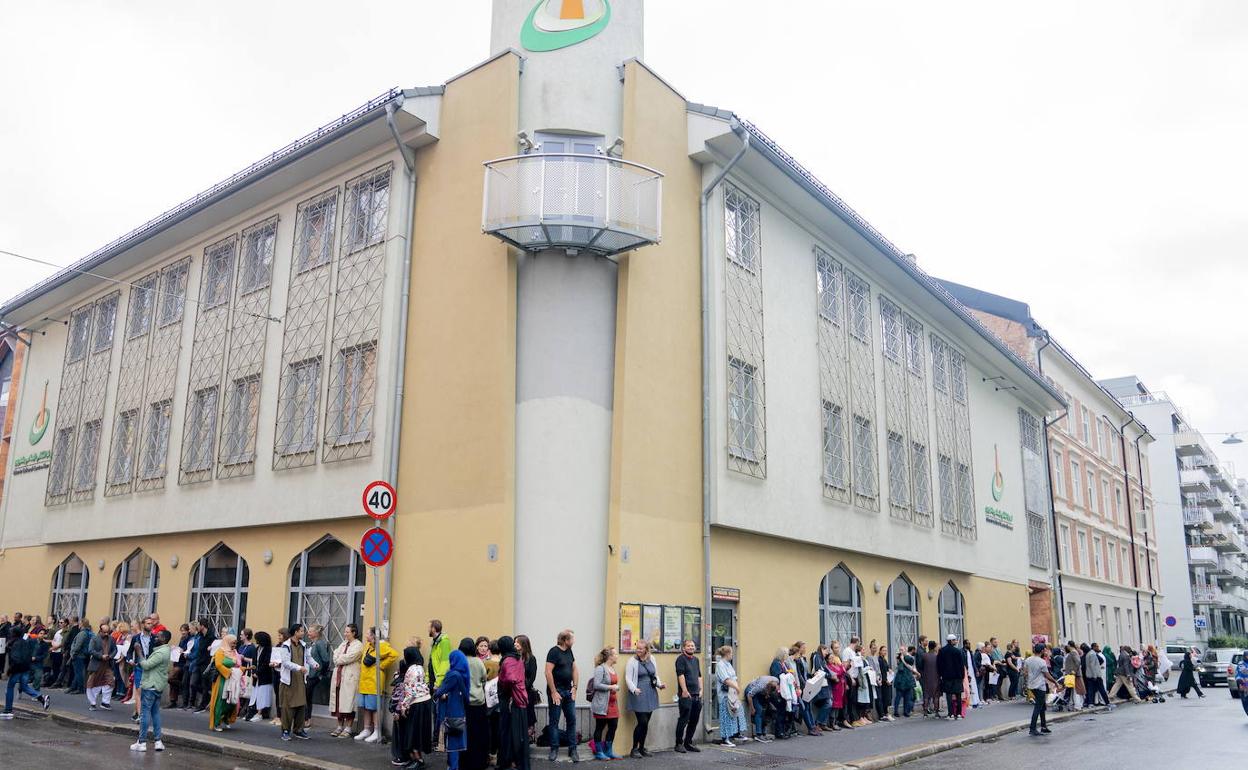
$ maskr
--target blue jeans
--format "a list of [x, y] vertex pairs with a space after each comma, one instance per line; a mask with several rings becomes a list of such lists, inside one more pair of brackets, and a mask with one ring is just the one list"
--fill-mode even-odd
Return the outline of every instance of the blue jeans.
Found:
[[161, 691], [147, 689], [141, 691], [141, 702], [138, 741], [145, 742], [149, 724], [151, 725], [154, 740], [162, 741], [161, 702]]
[[757, 737], [765, 735], [765, 719], [767, 703], [765, 694], [762, 691], [751, 696], [752, 716], [754, 731], [754, 736]]
[[566, 728], [571, 742], [570, 751], [575, 750], [576, 742], [576, 715], [573, 694], [570, 690], [561, 689], [557, 691], [561, 700], [560, 705], [555, 705], [553, 697], [548, 707], [548, 716], [550, 736], [550, 748], [552, 752], [557, 751], [561, 744], [559, 726], [560, 713], [562, 713], [566, 723]]
[[31, 678], [31, 672], [27, 671], [11, 675], [7, 684], [4, 711], [4, 713], [12, 713], [15, 687], [23, 693], [33, 698], [41, 698], [41, 693], [33, 689], [30, 684]]
[[[913, 687], [906, 689], [895, 688], [893, 700], [893, 709], [894, 717], [903, 714], [909, 717], [913, 711], [915, 700], [915, 692]], [[899, 707], [904, 705], [904, 711], [899, 712]]]
[[85, 657], [75, 657], [72, 662], [73, 674], [73, 678], [69, 689], [80, 692], [85, 690], [85, 679], [86, 675], [85, 668], [87, 660]]

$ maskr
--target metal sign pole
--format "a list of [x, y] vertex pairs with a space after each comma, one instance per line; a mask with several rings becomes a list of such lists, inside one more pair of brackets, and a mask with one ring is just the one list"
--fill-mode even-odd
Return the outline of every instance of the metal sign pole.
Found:
[[373, 567], [373, 586], [374, 600], [373, 604], [374, 624], [374, 647], [375, 669], [376, 692], [378, 700], [378, 708], [376, 717], [379, 721], [383, 712], [381, 698], [383, 694], [382, 681], [382, 670], [380, 646], [381, 642], [380, 613], [380, 588], [379, 583], [380, 569]]

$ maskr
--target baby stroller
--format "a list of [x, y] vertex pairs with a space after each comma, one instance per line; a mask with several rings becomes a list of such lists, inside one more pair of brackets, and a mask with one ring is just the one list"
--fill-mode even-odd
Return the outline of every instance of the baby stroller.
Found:
[[1158, 676], [1156, 683], [1151, 679], [1143, 666], [1135, 671], [1134, 680], [1138, 696], [1143, 700], [1147, 700], [1153, 703], [1161, 703], [1166, 702], [1159, 685], [1161, 680]]
[[[1062, 711], [1071, 710], [1075, 691], [1074, 687], [1067, 686], [1067, 680], [1066, 676], [1055, 677], [1058, 687], [1049, 706], [1058, 712]], [[1074, 675], [1069, 675], [1072, 679]]]

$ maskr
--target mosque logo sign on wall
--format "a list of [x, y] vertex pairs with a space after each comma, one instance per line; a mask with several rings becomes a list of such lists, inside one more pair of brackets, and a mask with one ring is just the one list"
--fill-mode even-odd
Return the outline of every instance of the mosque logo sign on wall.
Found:
[[[991, 493], [994, 503], [1000, 503], [1004, 493], [1004, 477], [1001, 471], [999, 456], [999, 448], [994, 444], [994, 471], [991, 481]], [[994, 505], [985, 506], [984, 512], [987, 522], [1009, 529], [1014, 529], [1014, 518], [1012, 514]]]
[[49, 426], [51, 418], [51, 413], [47, 406], [47, 399], [48, 381], [45, 382], [42, 399], [40, 407], [31, 426], [29, 434], [29, 442], [32, 447], [38, 444], [44, 436]]
[[609, 0], [539, 0], [524, 22], [520, 38], [522, 48], [532, 52], [547, 52], [572, 46], [594, 37], [607, 27], [611, 18], [611, 6]]

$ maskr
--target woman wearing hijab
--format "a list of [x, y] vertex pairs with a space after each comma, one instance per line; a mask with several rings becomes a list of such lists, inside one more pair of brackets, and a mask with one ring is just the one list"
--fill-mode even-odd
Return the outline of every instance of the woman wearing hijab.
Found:
[[395, 717], [392, 745], [392, 766], [421, 770], [425, 767], [424, 756], [432, 751], [432, 734], [433, 730], [432, 703], [418, 639], [416, 645], [405, 647], [399, 667], [393, 697], [393, 710]]
[[241, 679], [242, 660], [236, 648], [236, 636], [228, 633], [220, 639], [221, 643], [211, 659], [218, 675], [212, 686], [209, 703], [210, 730], [221, 732], [229, 728], [238, 716], [238, 699], [231, 700], [230, 692], [236, 692], [230, 685], [236, 671]]
[[255, 687], [251, 693], [250, 707], [253, 713], [247, 721], [252, 722], [266, 721], [270, 719], [270, 713], [274, 703], [274, 671], [271, 665], [272, 655], [272, 638], [266, 631], [255, 632]]
[[1199, 686], [1196, 671], [1196, 666], [1192, 658], [1192, 650], [1189, 648], [1184, 654], [1181, 666], [1181, 674], [1177, 686], [1177, 691], [1181, 698], [1186, 699], [1190, 691], [1194, 689], [1199, 698], [1205, 697]]
[[471, 638], [463, 638], [457, 650], [464, 655], [469, 672], [468, 681], [468, 704], [466, 712], [466, 734], [467, 742], [461, 765], [462, 770], [485, 770], [489, 762], [489, 732], [488, 711], [485, 698], [486, 668], [479, 655], [476, 642]]
[[442, 702], [443, 727], [445, 735], [444, 749], [447, 755], [448, 770], [460, 770], [460, 754], [467, 749], [467, 715], [470, 681], [471, 676], [467, 657], [459, 649], [452, 651], [449, 660], [449, 668], [435, 694]]
[[529, 728], [528, 713], [530, 705], [530, 695], [525, 664], [512, 637], [502, 636], [497, 642], [500, 655], [499, 686], [499, 729], [500, 733], [497, 766], [498, 770], [529, 770]]

